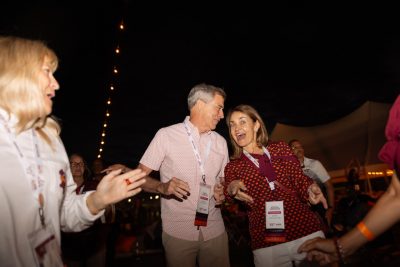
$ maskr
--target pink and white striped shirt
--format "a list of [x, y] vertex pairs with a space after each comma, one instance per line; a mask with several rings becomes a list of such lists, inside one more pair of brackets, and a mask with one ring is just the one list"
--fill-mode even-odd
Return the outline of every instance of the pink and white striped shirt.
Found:
[[[161, 212], [163, 231], [172, 236], [185, 240], [198, 241], [200, 232], [194, 224], [196, 210], [202, 174], [183, 122], [161, 129], [157, 132], [140, 161], [140, 163], [156, 171], [160, 171], [161, 182], [168, 182], [173, 176], [187, 182], [190, 188], [190, 194], [187, 199], [181, 202], [174, 199], [161, 198]], [[219, 177], [224, 175], [224, 168], [229, 159], [226, 140], [216, 132], [212, 131], [203, 134], [199, 134], [198, 130], [189, 120], [189, 116], [187, 116], [184, 121], [190, 128], [195, 144], [198, 149], [204, 165], [206, 179], [206, 183], [211, 186], [212, 194], [214, 185]], [[225, 229], [221, 213], [219, 208], [215, 208], [215, 199], [212, 197], [209, 204], [209, 213], [207, 227], [200, 227], [205, 241], [221, 235]], [[211, 146], [207, 157], [206, 155], [208, 148], [210, 142]]]

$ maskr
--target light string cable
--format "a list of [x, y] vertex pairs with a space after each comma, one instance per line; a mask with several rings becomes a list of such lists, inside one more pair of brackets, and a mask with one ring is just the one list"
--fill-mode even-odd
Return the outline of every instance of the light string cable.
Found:
[[121, 47], [120, 45], [125, 28], [124, 20], [122, 18], [118, 24], [117, 35], [116, 42], [113, 48], [113, 58], [112, 62], [113, 62], [111, 70], [112, 72], [110, 81], [107, 89], [106, 104], [105, 112], [102, 126], [101, 130], [100, 141], [99, 147], [97, 153], [97, 158], [103, 158], [104, 152], [104, 147], [106, 142], [107, 130], [109, 127], [111, 115], [112, 97], [113, 94], [117, 89], [119, 79], [119, 75], [120, 67], [118, 63], [120, 62], [119, 58], [121, 54]]

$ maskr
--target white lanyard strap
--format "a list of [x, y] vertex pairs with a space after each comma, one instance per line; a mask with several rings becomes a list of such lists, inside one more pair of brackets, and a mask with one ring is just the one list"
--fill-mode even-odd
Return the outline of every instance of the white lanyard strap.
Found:
[[[258, 168], [260, 168], [259, 165], [259, 163], [250, 153], [243, 149], [243, 152], [246, 157]], [[274, 185], [274, 181], [270, 182], [269, 183], [268, 177], [265, 177], [272, 191], [273, 190], [275, 189]], [[264, 147], [262, 147], [264, 153], [266, 154], [269, 159], [270, 161], [271, 159], [271, 157], [269, 151]]]
[[[193, 151], [196, 157], [202, 176], [203, 183], [206, 184], [205, 177], [205, 173], [204, 164], [201, 158], [199, 151], [196, 146], [191, 132], [189, 127], [186, 122], [187, 121], [184, 121], [184, 125], [188, 136], [189, 142], [191, 143]], [[209, 140], [206, 151], [204, 161], [206, 161], [210, 152], [211, 146], [211, 140]]]
[[[243, 149], [243, 152], [248, 159], [258, 168], [259, 168], [259, 163], [250, 153]], [[262, 147], [263, 151], [267, 156], [271, 161], [271, 157], [269, 151], [264, 147]]]
[[34, 151], [34, 156], [36, 164], [36, 170], [30, 166], [28, 160], [25, 156], [18, 144], [16, 138], [15, 134], [13, 134], [7, 122], [2, 114], [0, 114], [0, 120], [5, 128], [10, 141], [17, 152], [19, 160], [24, 170], [25, 176], [31, 186], [32, 192], [35, 199], [38, 200], [39, 208], [39, 212], [41, 219], [43, 225], [44, 223], [44, 219], [43, 210], [44, 202], [43, 193], [45, 181], [42, 176], [43, 174], [43, 164], [40, 153], [39, 147], [38, 138], [34, 129], [31, 130], [32, 136], [32, 144]]

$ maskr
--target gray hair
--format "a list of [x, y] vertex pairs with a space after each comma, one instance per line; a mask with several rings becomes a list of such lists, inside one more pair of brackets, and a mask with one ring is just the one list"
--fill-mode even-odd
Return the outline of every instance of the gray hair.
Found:
[[189, 93], [187, 101], [188, 101], [188, 107], [190, 111], [199, 99], [206, 103], [210, 102], [214, 97], [216, 94], [221, 95], [224, 99], [225, 100], [226, 99], [226, 95], [225, 91], [221, 88], [203, 83], [194, 86]]

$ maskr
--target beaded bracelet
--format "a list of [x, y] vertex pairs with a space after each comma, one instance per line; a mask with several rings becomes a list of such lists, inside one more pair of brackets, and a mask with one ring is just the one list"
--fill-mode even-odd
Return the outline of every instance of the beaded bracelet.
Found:
[[361, 222], [357, 224], [357, 228], [365, 238], [369, 241], [373, 240], [375, 237], [375, 236], [365, 224], [362, 220]]
[[334, 242], [336, 250], [337, 256], [338, 254], [338, 258], [340, 262], [340, 263], [345, 264], [346, 264], [345, 259], [345, 255], [344, 250], [337, 237], [334, 237]]

